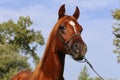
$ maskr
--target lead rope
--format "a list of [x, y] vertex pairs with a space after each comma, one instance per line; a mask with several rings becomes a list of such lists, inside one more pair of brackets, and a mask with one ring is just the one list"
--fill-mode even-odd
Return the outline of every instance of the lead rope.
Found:
[[84, 61], [80, 61], [78, 62], [82, 63], [86, 62], [90, 67], [96, 74], [101, 80], [104, 80], [103, 77], [100, 76], [93, 67], [91, 63], [85, 58], [84, 57]]

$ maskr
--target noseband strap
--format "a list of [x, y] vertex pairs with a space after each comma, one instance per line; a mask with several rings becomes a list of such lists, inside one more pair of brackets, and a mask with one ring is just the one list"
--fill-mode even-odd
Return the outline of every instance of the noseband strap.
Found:
[[74, 37], [79, 36], [81, 35], [79, 34], [73, 34], [69, 39], [65, 41], [61, 35], [60, 34], [59, 32], [59, 37], [62, 42], [64, 45], [65, 46], [69, 45], [68, 44]]
[[65, 41], [59, 32], [59, 37], [63, 44], [68, 54], [69, 54], [73, 53], [69, 47], [68, 48], [68, 44], [74, 37], [79, 36], [81, 35], [79, 34], [73, 34], [69, 39]]

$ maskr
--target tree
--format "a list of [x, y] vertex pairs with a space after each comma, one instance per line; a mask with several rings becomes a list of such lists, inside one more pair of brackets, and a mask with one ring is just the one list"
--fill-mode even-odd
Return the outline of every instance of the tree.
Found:
[[97, 77], [93, 78], [90, 77], [86, 66], [84, 66], [84, 67], [80, 73], [79, 77], [78, 75], [78, 80], [101, 80], [101, 79]]
[[78, 80], [88, 80], [89, 79], [89, 75], [86, 67], [85, 65], [82, 71], [81, 70], [79, 77], [78, 75]]
[[30, 66], [27, 61], [28, 59], [28, 55], [32, 57], [33, 59], [33, 61], [36, 65], [39, 61], [39, 57], [38, 57], [36, 52], [35, 52], [38, 45], [38, 44], [40, 45], [44, 45], [44, 39], [40, 31], [35, 31], [32, 29], [30, 29], [31, 25], [33, 24], [31, 20], [30, 21], [30, 17], [20, 17], [18, 21], [16, 23], [11, 20], [10, 20], [6, 22], [1, 23], [0, 26], [0, 80], [10, 80], [11, 75], [12, 75], [18, 72], [19, 71], [26, 69], [31, 69]]
[[117, 20], [116, 21], [113, 26], [113, 33], [115, 37], [114, 41], [113, 39], [113, 44], [115, 47], [116, 48], [112, 51], [118, 55], [118, 62], [120, 62], [120, 9], [117, 9], [112, 12], [113, 19]]
[[0, 44], [0, 80], [10, 80], [11, 77], [16, 73], [21, 70], [26, 69], [30, 69], [30, 67], [28, 63], [27, 64], [27, 60], [28, 58], [17, 53], [14, 49], [12, 45], [6, 44], [2, 45], [4, 44]]
[[23, 18], [25, 17], [20, 17], [18, 21], [16, 22], [18, 23], [15, 23], [11, 20], [7, 21], [9, 22], [5, 22], [1, 24], [0, 25], [0, 40], [1, 44], [3, 44], [8, 43], [6, 44], [11, 44], [15, 47], [13, 48], [17, 48], [14, 50], [16, 50], [20, 53], [27, 54], [31, 56], [32, 58], [33, 56], [34, 63], [37, 63], [39, 61], [39, 57], [37, 55], [35, 51], [38, 44], [43, 45], [44, 43], [44, 39], [40, 31], [35, 31], [32, 29], [30, 29], [31, 24], [32, 26], [32, 20], [31, 22], [30, 17], [27, 17]]

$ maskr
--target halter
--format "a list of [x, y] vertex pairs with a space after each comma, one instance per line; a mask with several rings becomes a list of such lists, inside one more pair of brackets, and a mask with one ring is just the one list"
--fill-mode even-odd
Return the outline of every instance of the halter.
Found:
[[75, 24], [72, 20], [70, 21], [69, 22], [69, 23], [72, 27], [75, 33], [76, 34], [73, 34], [66, 42], [61, 35], [60, 34], [59, 32], [59, 37], [64, 45], [64, 46], [68, 46], [67, 45], [74, 37], [79, 36], [81, 35], [79, 33], [78, 35], [76, 28], [75, 29]]
[[[61, 35], [59, 31], [58, 35], [64, 46], [68, 53], [70, 54], [72, 51], [69, 49], [68, 44], [74, 37], [79, 36], [81, 35], [79, 34], [78, 34], [75, 27], [75, 23], [72, 21], [71, 21], [68, 23], [72, 26], [75, 33], [76, 34], [73, 34], [66, 42], [64, 39]], [[104, 80], [103, 77], [100, 76], [95, 70], [90, 62], [84, 57], [84, 60], [82, 61], [78, 61], [81, 63], [85, 63], [85, 61], [96, 74], [101, 80]]]
[[73, 34], [66, 42], [60, 34], [59, 32], [59, 37], [62, 42], [64, 46], [67, 46], [68, 44], [74, 37], [79, 36], [81, 35], [79, 34]]
[[79, 33], [78, 35], [76, 28], [75, 27], [75, 23], [73, 21], [69, 21], [69, 23], [72, 27], [75, 33], [66, 41], [64, 39], [61, 35], [59, 31], [59, 35], [58, 35], [63, 44], [65, 48], [70, 55], [70, 53], [74, 53], [68, 46], [69, 43], [74, 37], [79, 36], [81, 35]]

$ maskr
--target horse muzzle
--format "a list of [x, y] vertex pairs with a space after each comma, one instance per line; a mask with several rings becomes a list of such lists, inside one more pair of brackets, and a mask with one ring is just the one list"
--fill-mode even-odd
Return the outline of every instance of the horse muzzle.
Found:
[[86, 44], [79, 38], [78, 39], [74, 39], [69, 42], [67, 46], [67, 50], [68, 54], [70, 54], [74, 60], [80, 60], [84, 59], [85, 53], [86, 55], [87, 48]]

